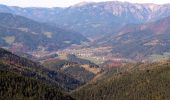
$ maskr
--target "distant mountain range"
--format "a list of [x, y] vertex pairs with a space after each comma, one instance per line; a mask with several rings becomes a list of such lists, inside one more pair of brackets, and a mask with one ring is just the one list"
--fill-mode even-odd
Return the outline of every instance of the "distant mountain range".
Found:
[[0, 13], [0, 46], [9, 48], [15, 51], [23, 51], [42, 50], [48, 50], [48, 51], [52, 50], [56, 50], [67, 47], [73, 44], [80, 44], [84, 42], [88, 41], [84, 36], [76, 32], [70, 31], [55, 27], [40, 23], [24, 17], [16, 15], [5, 13]]
[[126, 2], [110, 1], [112, 2], [108, 2], [92, 3], [94, 2], [88, 3], [83, 3], [77, 4], [73, 6], [65, 8], [26, 8], [12, 7], [1, 5], [0, 8], [0, 12], [6, 12], [15, 14], [27, 17], [35, 20], [41, 22], [49, 23], [52, 25], [56, 25], [56, 26], [76, 31], [90, 37], [92, 36], [95, 37], [97, 36], [100, 37], [106, 34], [112, 33], [118, 30], [124, 26], [128, 24], [136, 24], [143, 23], [151, 21], [153, 21], [166, 17], [170, 15], [170, 4], [161, 5], [153, 4], [135, 4]]
[[145, 23], [147, 24], [129, 25], [121, 29], [120, 31], [113, 34], [100, 39], [95, 42], [94, 41], [94, 45], [101, 46], [108, 46], [108, 45], [112, 46], [112, 53], [116, 55], [118, 55], [129, 58], [142, 59], [143, 57], [147, 57], [151, 55], [158, 54], [162, 54], [162, 55], [166, 52], [170, 52], [170, 17], [166, 17], [168, 18], [164, 18], [155, 22]]
[[[1, 46], [9, 47], [13, 50], [23, 51], [40, 50], [45, 50], [49, 51], [67, 47], [71, 46], [73, 44], [80, 44], [88, 41], [87, 37], [88, 38], [96, 41], [94, 46], [106, 46], [111, 45], [113, 48], [112, 53], [117, 56], [121, 56], [129, 58], [142, 59], [147, 56], [158, 54], [162, 54], [169, 51], [169, 22], [170, 10], [170, 4], [161, 5], [153, 4], [136, 4], [125, 2], [110, 1], [112, 2], [107, 2], [93, 3], [95, 2], [87, 3], [82, 3], [78, 4], [65, 8], [23, 8], [0, 5], [0, 12], [6, 12], [4, 13], [0, 13], [1, 22], [0, 20], [0, 35], [1, 37], [0, 42]], [[11, 14], [5, 14], [7, 13], [13, 13]]]

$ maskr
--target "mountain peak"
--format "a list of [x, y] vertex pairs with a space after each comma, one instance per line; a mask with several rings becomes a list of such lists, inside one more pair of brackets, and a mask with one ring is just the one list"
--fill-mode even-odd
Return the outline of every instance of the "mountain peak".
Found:
[[149, 9], [152, 11], [156, 11], [154, 10], [158, 9], [159, 5], [153, 4], [147, 4]]
[[78, 7], [85, 6], [86, 5], [96, 3], [94, 2], [89, 2], [83, 1], [85, 2], [81, 2], [72, 6], [73, 7]]

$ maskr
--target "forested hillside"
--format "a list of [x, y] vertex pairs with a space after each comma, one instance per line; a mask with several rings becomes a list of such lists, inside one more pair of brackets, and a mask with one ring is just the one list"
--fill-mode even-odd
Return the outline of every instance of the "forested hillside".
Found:
[[44, 66], [49, 69], [58, 71], [66, 74], [73, 77], [74, 78], [82, 82], [85, 82], [86, 83], [91, 80], [97, 75], [103, 72], [101, 68], [97, 65], [88, 60], [84, 59], [81, 59], [77, 57], [72, 55], [71, 57], [71, 55], [66, 59], [68, 60], [54, 59], [48, 59], [45, 61], [43, 63]]
[[64, 90], [64, 89], [67, 90], [73, 89], [77, 87], [83, 83], [67, 75], [57, 71], [51, 70], [50, 70], [39, 64], [29, 60], [15, 55], [10, 52], [7, 51], [3, 49], [0, 49], [0, 64], [3, 66], [0, 66], [0, 70], [3, 71], [10, 71], [8, 72], [16, 73], [25, 77], [35, 78], [35, 79], [43, 81], [43, 82], [52, 84], [59, 87]]
[[113, 74], [107, 77], [105, 77], [97, 81], [91, 83], [82, 88], [81, 88], [71, 94], [78, 100], [169, 100], [170, 98], [170, 62], [162, 62], [164, 63], [142, 64], [138, 64], [132, 65], [134, 64], [128, 65], [129, 69], [118, 74]]
[[[65, 93], [61, 92], [61, 90], [59, 88], [49, 85], [46, 84], [33, 78], [29, 78], [22, 76], [18, 74], [7, 71], [2, 71], [1, 69], [0, 74], [0, 100], [74, 100], [73, 98], [69, 96]], [[3, 66], [2, 63], [0, 66]]]

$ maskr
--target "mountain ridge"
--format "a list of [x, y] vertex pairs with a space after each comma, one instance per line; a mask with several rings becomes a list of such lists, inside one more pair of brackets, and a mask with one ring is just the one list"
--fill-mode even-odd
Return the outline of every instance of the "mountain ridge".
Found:
[[155, 4], [137, 4], [125, 2], [120, 2], [113, 1], [109, 2], [89, 3], [78, 6], [74, 5], [69, 7], [63, 8], [33, 8], [26, 8], [12, 7], [4, 6], [7, 8], [3, 10], [4, 7], [0, 7], [0, 12], [7, 12], [27, 17], [34, 20], [41, 22], [49, 23], [52, 25], [72, 30], [76, 31], [83, 34], [84, 35], [89, 37], [102, 36], [106, 34], [112, 33], [120, 29], [124, 26], [128, 24], [136, 24], [145, 23], [145, 22], [158, 20], [162, 18], [166, 17], [170, 15], [170, 4], [159, 5]]
[[[69, 46], [73, 44], [81, 44], [82, 42], [89, 41], [83, 35], [79, 34], [76, 32], [66, 30], [52, 26], [47, 25], [43, 23], [40, 23], [30, 19], [20, 16], [8, 13], [0, 13], [0, 19], [1, 17], [0, 24], [0, 37], [1, 35], [0, 42], [0, 46], [3, 47], [7, 47], [17, 49], [20, 51], [29, 51], [40, 49], [44, 49], [48, 50], [52, 49], [55, 50], [64, 48]], [[20, 48], [22, 49], [20, 50], [19, 48]]]
[[[88, 84], [83, 87], [76, 90], [71, 93], [73, 97], [74, 97], [79, 100], [106, 100], [125, 100], [125, 99], [129, 100], [133, 99], [138, 100], [146, 99], [147, 100], [151, 100], [160, 99], [167, 100], [170, 98], [169, 95], [170, 90], [169, 85], [170, 80], [169, 75], [170, 68], [169, 66], [170, 64], [168, 60], [167, 62], [153, 63], [147, 64], [139, 63], [127, 65], [126, 66], [124, 71], [123, 68], [117, 73], [113, 70], [117, 70], [115, 69], [109, 70], [110, 74], [107, 75], [107, 73], [97, 80]], [[130, 67], [132, 68], [127, 68]]]
[[112, 46], [112, 53], [115, 54], [121, 55], [125, 57], [138, 59], [142, 59], [146, 57], [146, 56], [149, 57], [150, 55], [159, 54], [164, 54], [166, 51], [168, 54], [169, 50], [169, 43], [170, 35], [169, 37], [170, 23], [170, 17], [166, 17], [166, 18], [158, 20], [159, 21], [143, 24], [133, 25], [129, 25], [123, 28], [118, 32], [100, 39], [93, 43], [94, 45], [98, 44], [98, 46], [105, 46], [109, 45]]
[[14, 54], [4, 49], [1, 49], [0, 47], [0, 64], [4, 66], [0, 66], [1, 68], [0, 70], [3, 71], [7, 71], [18, 74], [22, 76], [30, 78], [34, 78], [43, 82], [43, 83], [50, 84], [55, 87], [60, 87], [60, 89], [62, 89], [66, 91], [73, 89], [82, 84], [84, 83], [75, 79], [70, 76], [63, 73], [46, 68], [38, 63], [36, 63], [32, 61], [22, 57], [17, 56]]

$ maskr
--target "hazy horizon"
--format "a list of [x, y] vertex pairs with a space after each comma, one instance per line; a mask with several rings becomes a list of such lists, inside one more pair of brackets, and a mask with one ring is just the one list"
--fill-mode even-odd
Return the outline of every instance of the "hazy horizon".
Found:
[[35, 0], [37, 1], [31, 0], [13, 0], [15, 1], [9, 0], [1, 0], [0, 3], [1, 4], [11, 6], [27, 7], [69, 7], [69, 6], [77, 4], [83, 2], [98, 2], [113, 1], [129, 2], [132, 3], [146, 3], [161, 4], [165, 4], [170, 3], [170, 1], [168, 0], [163, 0], [165, 1], [159, 0], [156, 1], [152, 0], [142, 0], [144, 1], [138, 0], [68, 0], [70, 1], [66, 0], [61, 1], [57, 0]]

